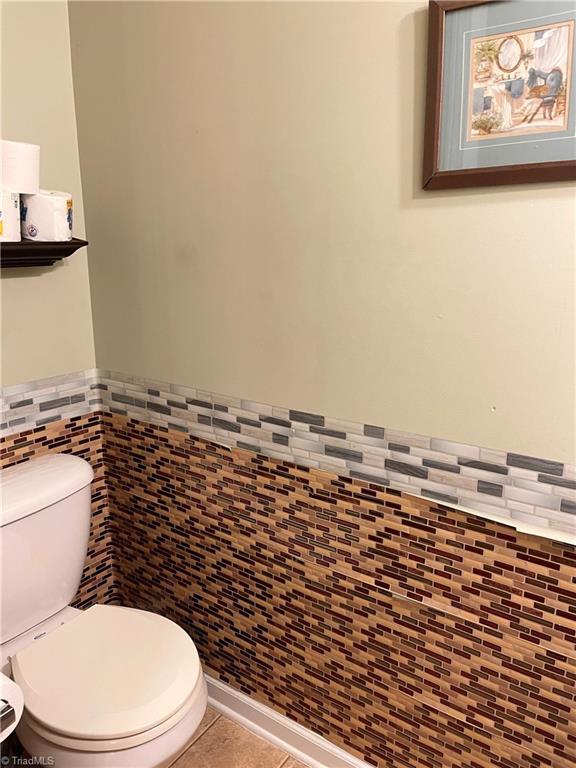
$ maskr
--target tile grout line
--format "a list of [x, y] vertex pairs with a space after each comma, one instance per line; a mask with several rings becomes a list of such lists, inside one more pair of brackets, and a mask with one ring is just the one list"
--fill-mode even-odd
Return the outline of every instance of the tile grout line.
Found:
[[186, 749], [178, 759], [184, 755], [192, 746], [201, 740], [204, 736], [221, 717], [221, 713], [217, 712], [217, 710], [213, 710], [216, 712], [216, 716], [207, 726], [195, 733], [194, 737]]

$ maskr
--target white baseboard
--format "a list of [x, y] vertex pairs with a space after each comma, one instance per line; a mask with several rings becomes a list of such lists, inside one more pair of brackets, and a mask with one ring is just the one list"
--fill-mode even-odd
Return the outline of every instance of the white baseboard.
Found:
[[210, 675], [206, 675], [209, 703], [212, 707], [231, 719], [235, 720], [248, 729], [291, 755], [311, 768], [374, 768], [366, 762], [349, 754], [329, 741], [265, 705], [236, 690]]

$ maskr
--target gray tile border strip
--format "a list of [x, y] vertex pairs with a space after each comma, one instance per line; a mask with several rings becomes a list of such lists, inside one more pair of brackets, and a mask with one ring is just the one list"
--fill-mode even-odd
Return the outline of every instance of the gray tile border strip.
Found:
[[511, 525], [520, 530], [576, 544], [576, 466], [516, 453], [495, 450], [324, 416], [320, 414], [270, 405], [205, 391], [190, 387], [104, 370], [91, 370], [5, 387], [0, 392], [1, 434], [10, 434], [97, 410], [116, 413], [201, 437], [229, 447], [238, 447], [304, 466], [324, 469], [368, 483], [399, 490]]
[[99, 380], [99, 373], [96, 368], [84, 371], [38, 380], [0, 388], [0, 410], [3, 414], [1, 434], [6, 435], [51, 423], [61, 418], [68, 418], [102, 409], [101, 398], [92, 396], [97, 392], [101, 393], [103, 385]]
[[427, 490], [423, 490], [422, 495], [427, 498], [446, 504], [451, 505], [458, 505], [458, 498], [454, 496], [449, 495]]
[[11, 403], [9, 407], [11, 410], [27, 406], [33, 404], [33, 400], [32, 398], [28, 398], [26, 399]]
[[457, 474], [461, 472], [460, 466], [455, 464], [424, 458], [423, 461], [423, 466], [441, 471], [445, 471]]
[[392, 442], [389, 442], [387, 446], [388, 450], [400, 453], [410, 454], [411, 450], [409, 446]]
[[289, 409], [289, 419], [292, 421], [319, 426], [324, 426], [325, 421], [325, 417], [317, 414], [295, 410]]
[[479, 480], [478, 483], [478, 492], [481, 493], [497, 497], [502, 497], [503, 491], [503, 486], [490, 482]]
[[385, 431], [382, 427], [365, 424], [363, 430], [364, 435], [368, 437], [373, 437], [377, 438], [384, 439]]
[[410, 476], [426, 479], [428, 478], [428, 472], [426, 468], [404, 462], [391, 459], [385, 459], [385, 468]]
[[341, 447], [328, 444], [324, 444], [324, 453], [328, 456], [358, 463], [363, 463], [363, 455], [361, 452]]
[[505, 475], [509, 474], [508, 467], [503, 466], [478, 460], [463, 458], [458, 458], [458, 464], [461, 466], [473, 469], [482, 470], [487, 472]]
[[559, 477], [542, 474], [538, 474], [538, 478], [537, 478], [539, 482], [545, 483], [569, 489], [576, 490], [576, 480], [571, 480]]
[[511, 467], [517, 467], [531, 470], [550, 475], [562, 476], [564, 469], [564, 465], [559, 462], [546, 460], [527, 456], [513, 453], [507, 453], [507, 464]]

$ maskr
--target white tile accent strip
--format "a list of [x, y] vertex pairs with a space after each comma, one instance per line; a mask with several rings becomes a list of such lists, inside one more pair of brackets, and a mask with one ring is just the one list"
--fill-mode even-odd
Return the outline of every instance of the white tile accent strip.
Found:
[[239, 447], [303, 466], [323, 469], [382, 486], [387, 486], [492, 520], [510, 525], [520, 531], [576, 545], [576, 467], [559, 462], [479, 447], [358, 423], [198, 390], [194, 388], [105, 370], [94, 369], [5, 388], [2, 393], [0, 434], [19, 432], [57, 420], [102, 410], [185, 432], [230, 447]]

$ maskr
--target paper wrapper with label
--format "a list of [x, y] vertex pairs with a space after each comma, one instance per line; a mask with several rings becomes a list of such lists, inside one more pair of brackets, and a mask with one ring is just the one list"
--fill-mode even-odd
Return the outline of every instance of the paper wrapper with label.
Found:
[[21, 240], [20, 209], [20, 198], [19, 193], [2, 190], [0, 204], [0, 242], [17, 242]]
[[72, 197], [69, 193], [52, 190], [41, 190], [37, 195], [21, 195], [21, 228], [22, 238], [40, 241], [64, 241], [72, 239]]
[[23, 693], [18, 685], [4, 674], [0, 674], [0, 700], [3, 713], [2, 724], [0, 730], [0, 742], [4, 741], [15, 729], [22, 716], [24, 705]]

